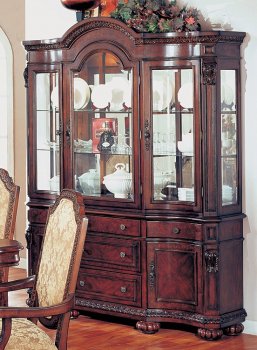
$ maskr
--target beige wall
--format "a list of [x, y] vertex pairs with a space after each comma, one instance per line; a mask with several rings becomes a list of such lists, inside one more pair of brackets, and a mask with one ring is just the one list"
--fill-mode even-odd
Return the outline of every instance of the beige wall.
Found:
[[[24, 86], [23, 72], [25, 67], [25, 52], [21, 43], [25, 36], [25, 0], [13, 0], [3, 1], [0, 1], [0, 26], [8, 38], [12, 47], [14, 63], [13, 67], [14, 83], [13, 88], [14, 104], [13, 108], [14, 114], [14, 180], [21, 188], [16, 227], [16, 238], [26, 246], [25, 240], [26, 222], [26, 177], [26, 95], [26, 90]], [[26, 249], [24, 249], [21, 256], [26, 258]]]

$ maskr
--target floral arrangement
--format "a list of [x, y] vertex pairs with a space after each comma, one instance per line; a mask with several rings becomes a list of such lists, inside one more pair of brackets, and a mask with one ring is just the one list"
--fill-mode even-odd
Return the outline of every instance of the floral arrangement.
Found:
[[173, 32], [196, 31], [200, 31], [201, 27], [199, 21], [199, 11], [194, 8], [188, 8], [185, 6], [181, 8], [176, 5], [176, 0], [118, 0], [115, 10], [110, 13], [111, 17], [121, 20], [129, 26], [139, 32], [150, 32], [154, 33], [163, 32]]

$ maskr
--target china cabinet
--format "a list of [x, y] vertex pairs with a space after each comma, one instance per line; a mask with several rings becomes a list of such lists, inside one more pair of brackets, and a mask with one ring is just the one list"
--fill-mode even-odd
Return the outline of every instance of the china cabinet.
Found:
[[28, 227], [27, 234], [30, 273], [35, 272], [48, 208], [62, 188], [73, 188], [84, 194], [85, 212], [89, 219], [89, 228], [76, 289], [76, 309], [81, 312], [100, 313], [134, 319], [138, 329], [150, 334], [158, 331], [161, 322], [182, 323], [197, 327], [199, 336], [206, 339], [218, 339], [223, 333], [236, 334], [242, 332], [246, 313], [243, 307], [242, 272], [243, 231], [241, 163], [240, 108], [240, 49], [245, 33], [220, 31], [154, 34], [136, 32], [118, 20], [109, 18], [89, 18], [74, 25], [59, 39], [24, 42], [28, 62], [25, 71], [28, 107]]

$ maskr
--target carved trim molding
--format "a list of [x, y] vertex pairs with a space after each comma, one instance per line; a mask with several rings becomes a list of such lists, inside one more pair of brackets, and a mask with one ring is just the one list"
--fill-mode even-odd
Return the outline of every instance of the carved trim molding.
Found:
[[27, 88], [28, 88], [28, 66], [26, 66], [23, 73], [24, 81], [24, 87]]
[[125, 314], [147, 318], [155, 318], [153, 317], [162, 318], [169, 318], [174, 319], [174, 323], [177, 320], [188, 320], [202, 324], [216, 324], [221, 325], [235, 320], [239, 320], [243, 322], [248, 313], [243, 309], [236, 312], [217, 317], [212, 316], [208, 317], [202, 315], [184, 311], [175, 311], [155, 309], [141, 309], [133, 307], [122, 305], [116, 305], [111, 303], [91, 301], [91, 300], [76, 298], [75, 304], [78, 306], [82, 306], [91, 309], [93, 313], [97, 309]]
[[92, 311], [96, 310], [96, 309], [114, 312], [144, 317], [146, 316], [146, 314], [145, 310], [140, 309], [123, 305], [117, 305], [109, 303], [92, 301], [91, 300], [76, 298], [75, 303], [77, 306], [81, 306], [93, 309]]
[[217, 64], [213, 62], [211, 63], [203, 63], [202, 70], [202, 74], [203, 84], [206, 85], [216, 85], [217, 71]]
[[214, 272], [218, 272], [219, 268], [218, 264], [219, 262], [219, 256], [218, 251], [210, 250], [206, 251], [205, 253], [206, 269], [208, 273]]
[[158, 44], [197, 44], [210, 43], [214, 44], [220, 42], [236, 42], [241, 43], [242, 41], [242, 37], [238, 36], [227, 36], [213, 35], [194, 36], [190, 36], [184, 35], [186, 36], [176, 36], [164, 38], [136, 38], [135, 41], [135, 45]]
[[28, 42], [24, 42], [24, 46], [27, 51], [33, 51], [57, 49], [69, 48], [73, 43], [76, 40], [82, 35], [92, 30], [100, 29], [105, 28], [117, 30], [133, 41], [135, 45], [170, 44], [185, 44], [189, 43], [194, 44], [200, 43], [235, 42], [241, 43], [243, 41], [243, 37], [240, 35], [220, 35], [218, 32], [213, 35], [198, 35], [200, 36], [189, 35], [188, 33], [176, 35], [176, 34], [170, 37], [144, 37], [145, 33], [141, 34], [135, 32], [135, 37], [131, 33], [131, 29], [127, 27], [121, 22], [117, 20], [99, 19], [92, 18], [87, 21], [83, 22], [80, 26], [78, 26], [64, 37], [61, 42], [61, 39], [53, 42], [42, 42], [29, 44]]

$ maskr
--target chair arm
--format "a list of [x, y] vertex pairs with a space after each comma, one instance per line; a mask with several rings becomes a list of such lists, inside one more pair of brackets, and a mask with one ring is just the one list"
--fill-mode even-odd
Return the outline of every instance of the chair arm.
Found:
[[5, 292], [13, 291], [23, 289], [29, 288], [33, 287], [35, 279], [35, 277], [34, 275], [26, 278], [12, 281], [0, 283], [0, 293]]
[[34, 318], [45, 317], [63, 314], [72, 310], [74, 306], [74, 294], [70, 294], [62, 303], [53, 306], [45, 307], [0, 307], [0, 318], [4, 319], [7, 318]]

